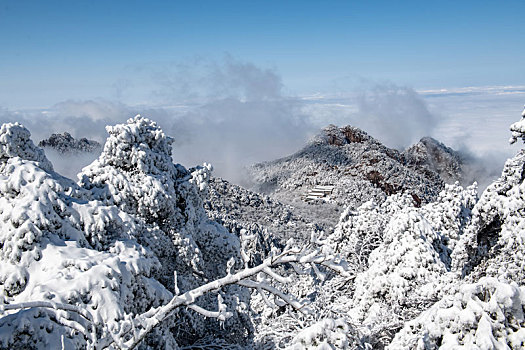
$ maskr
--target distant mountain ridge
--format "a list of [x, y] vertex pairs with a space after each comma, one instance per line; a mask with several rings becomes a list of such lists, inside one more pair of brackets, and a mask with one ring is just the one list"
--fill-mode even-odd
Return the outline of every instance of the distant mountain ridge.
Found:
[[51, 148], [61, 153], [88, 152], [93, 152], [102, 150], [102, 145], [98, 142], [94, 140], [89, 140], [86, 138], [81, 138], [78, 140], [74, 139], [67, 131], [62, 134], [54, 133], [47, 139], [41, 140], [38, 145], [40, 147], [47, 148]]

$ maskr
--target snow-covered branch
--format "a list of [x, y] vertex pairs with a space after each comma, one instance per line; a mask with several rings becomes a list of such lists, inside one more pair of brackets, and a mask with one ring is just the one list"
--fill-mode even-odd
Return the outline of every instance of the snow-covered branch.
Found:
[[31, 301], [15, 304], [4, 304], [0, 305], [0, 314], [4, 312], [2, 311], [23, 309], [36, 308], [48, 308], [57, 310], [61, 310], [74, 312], [80, 315], [90, 322], [93, 322], [93, 318], [91, 314], [86, 310], [74, 305], [53, 302], [51, 301]]
[[[228, 285], [236, 284], [261, 291], [263, 290], [272, 294], [302, 313], [307, 313], [308, 309], [293, 296], [282, 291], [266, 282], [265, 278], [259, 278], [257, 282], [250, 278], [254, 276], [265, 275], [279, 282], [289, 282], [288, 278], [282, 277], [271, 269], [280, 265], [290, 263], [315, 266], [320, 265], [344, 275], [348, 274], [345, 263], [339, 260], [336, 256], [322, 252], [322, 250], [309, 245], [301, 249], [288, 246], [281, 252], [273, 251], [271, 255], [260, 264], [251, 268], [246, 268], [234, 273], [229, 270], [226, 276], [198, 287], [194, 289], [173, 297], [170, 302], [163, 306], [148, 311], [135, 317], [135, 326], [143, 328], [127, 341], [122, 340], [117, 344], [120, 348], [133, 349], [158, 325], [172, 314], [179, 307], [185, 306], [207, 317], [212, 317], [224, 320], [232, 314], [227, 312], [221, 296], [218, 297], [219, 311], [209, 311], [195, 305], [196, 299], [207, 293], [219, 290]], [[127, 339], [126, 335], [131, 331], [128, 330], [114, 338]], [[114, 342], [112, 341], [104, 345], [109, 346]]]
[[[87, 309], [84, 309], [74, 305], [60, 303], [49, 301], [29, 301], [31, 302], [26, 302], [14, 304], [0, 304], [0, 314], [1, 316], [5, 311], [14, 310], [41, 308], [50, 309], [55, 312], [54, 317], [56, 322], [77, 332], [84, 335], [85, 339], [90, 341], [94, 345], [96, 341], [95, 326], [93, 318]], [[68, 312], [72, 312], [80, 316], [88, 322], [87, 326], [82, 325], [79, 321], [68, 318]]]
[[307, 314], [309, 311], [309, 309], [305, 308], [305, 305], [300, 303], [299, 301], [292, 296], [285, 293], [267, 283], [253, 281], [249, 279], [238, 282], [239, 285], [250, 288], [257, 289], [261, 294], [263, 289], [278, 297], [282, 299], [285, 303], [290, 305], [295, 309], [304, 314]]

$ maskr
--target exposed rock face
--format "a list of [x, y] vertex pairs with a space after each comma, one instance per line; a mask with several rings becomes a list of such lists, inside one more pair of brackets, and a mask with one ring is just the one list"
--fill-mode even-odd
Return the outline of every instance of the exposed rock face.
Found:
[[53, 134], [47, 139], [43, 140], [39, 142], [39, 146], [42, 147], [51, 148], [61, 153], [84, 152], [91, 152], [100, 151], [102, 147], [100, 143], [96, 141], [83, 138], [76, 140], [67, 132], [62, 133], [64, 134]]
[[441, 167], [422, 167], [418, 164], [433, 161], [442, 153], [435, 151], [432, 158], [427, 157], [427, 147], [422, 153], [420, 161], [412, 159], [411, 153], [403, 153], [385, 146], [362, 130], [351, 126], [339, 127], [330, 125], [314, 138], [305, 148], [290, 156], [273, 161], [256, 164], [250, 170], [256, 183], [255, 190], [272, 195], [286, 202], [303, 194], [310, 188], [316, 185], [335, 185], [331, 201], [339, 205], [350, 205], [356, 208], [363, 203], [371, 199], [379, 203], [385, 200], [387, 196], [398, 193], [411, 194], [416, 202], [428, 202], [434, 198], [443, 187], [444, 183], [438, 171]]

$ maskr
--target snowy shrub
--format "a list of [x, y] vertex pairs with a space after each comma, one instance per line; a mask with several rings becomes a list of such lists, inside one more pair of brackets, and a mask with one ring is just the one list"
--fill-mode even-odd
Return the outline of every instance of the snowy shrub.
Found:
[[520, 287], [514, 282], [510, 283], [500, 282], [494, 278], [486, 277], [481, 279], [476, 283], [462, 285], [458, 293], [446, 296], [414, 320], [407, 323], [404, 327], [396, 336], [387, 349], [455, 349], [460, 348], [485, 350], [492, 349], [521, 349], [525, 347], [525, 287]]
[[[442, 288], [442, 293], [447, 296], [413, 321], [406, 324], [390, 346], [391, 349], [408, 348], [428, 349], [464, 347], [478, 349], [494, 349], [523, 348], [525, 344], [525, 324], [523, 315], [525, 302], [523, 284], [525, 280], [525, 223], [523, 211], [525, 205], [523, 177], [525, 166], [525, 152], [522, 150], [513, 158], [506, 162], [501, 177], [488, 187], [476, 203], [473, 192], [467, 193], [474, 188], [463, 191], [463, 195], [455, 195], [455, 200], [449, 201], [449, 210], [442, 210], [441, 216], [435, 210], [433, 215], [426, 214], [434, 223], [446, 220], [447, 216], [456, 217], [460, 220], [448, 220], [450, 227], [441, 226], [441, 231], [449, 237], [446, 241], [453, 250], [452, 257], [452, 270], [459, 272], [459, 276], [465, 278], [455, 283], [463, 283], [460, 287]], [[520, 123], [511, 125], [514, 141], [521, 136]], [[428, 205], [429, 208], [441, 205], [443, 198], [439, 203]], [[460, 193], [454, 190], [450, 193]], [[462, 211], [463, 215], [456, 215]]]
[[355, 280], [355, 292], [349, 314], [355, 324], [360, 324], [360, 331], [363, 336], [363, 341], [371, 344], [375, 347], [384, 345], [402, 325], [406, 318], [410, 319], [425, 309], [441, 296], [443, 286], [449, 282], [447, 272], [447, 263], [448, 257], [443, 255], [445, 249], [441, 235], [433, 229], [430, 222], [415, 208], [406, 208], [393, 216], [386, 227], [381, 245], [370, 254], [368, 269], [358, 274]]
[[[61, 239], [78, 241], [81, 246], [90, 245], [98, 249], [109, 245], [117, 238], [129, 237], [129, 227], [133, 225], [133, 220], [116, 208], [103, 206], [89, 200], [90, 194], [78, 187], [75, 183], [52, 172], [52, 168], [40, 149], [35, 147], [29, 137], [28, 130], [17, 124], [4, 124], [2, 128], [6, 133], [1, 136], [2, 140], [16, 143], [16, 145], [4, 144], [4, 148], [18, 151], [4, 154], [4, 161], [0, 174], [0, 241], [1, 245], [0, 257], [5, 262], [0, 269], [0, 281], [5, 281], [5, 291], [11, 296], [22, 290], [26, 280], [24, 269], [41, 258], [42, 240], [57, 236]], [[15, 132], [24, 136], [14, 137]], [[12, 135], [8, 138], [4, 138], [5, 135]], [[20, 157], [27, 155], [28, 159]]]
[[457, 254], [457, 261], [458, 269], [462, 269], [464, 274], [474, 274], [469, 279], [476, 279], [476, 276], [485, 275], [505, 278], [522, 284], [525, 280], [525, 214], [522, 210], [525, 206], [525, 185], [522, 174], [525, 168], [525, 152], [521, 151], [518, 155], [506, 162], [501, 178], [488, 187], [473, 210], [472, 221], [461, 241], [461, 246]]
[[[99, 158], [83, 170], [80, 176], [82, 186], [93, 193], [97, 199], [109, 205], [115, 205], [125, 211], [142, 219], [156, 231], [153, 237], [137, 237], [139, 241], [151, 247], [161, 259], [175, 261], [175, 268], [183, 278], [179, 281], [182, 291], [195, 285], [184, 286], [184, 275], [196, 273], [201, 275], [207, 267], [214, 275], [218, 274], [217, 259], [222, 260], [222, 264], [238, 251], [239, 244], [237, 239], [222, 228], [208, 220], [202, 206], [202, 201], [195, 183], [191, 182], [191, 173], [181, 166], [173, 164], [171, 157], [171, 144], [173, 140], [165, 135], [156, 123], [137, 115], [126, 123], [107, 128], [110, 135]], [[173, 266], [167, 266], [166, 274], [172, 275]], [[211, 169], [206, 168], [201, 176]], [[210, 254], [203, 254], [203, 249]], [[164, 265], [171, 265], [167, 260]], [[203, 260], [212, 260], [207, 263]]]
[[512, 144], [516, 142], [518, 138], [521, 138], [525, 143], [525, 107], [522, 113], [522, 117], [521, 120], [511, 125], [510, 128], [512, 135], [509, 141]]
[[[225, 274], [226, 262], [232, 257], [239, 257], [239, 239], [206, 217], [197, 185], [189, 182], [190, 172], [172, 163], [170, 141], [154, 123], [142, 118], [136, 118], [129, 123], [109, 128], [111, 135], [99, 160], [84, 170], [81, 186], [55, 173], [41, 150], [34, 146], [26, 129], [17, 124], [3, 125], [1, 130], [0, 207], [0, 283], [3, 293], [3, 301], [12, 305], [29, 301], [49, 301], [88, 310], [93, 317], [84, 327], [102, 336], [115, 327], [121, 327], [125, 319], [159, 305], [170, 299], [175, 288], [185, 291]], [[71, 322], [61, 318], [75, 316], [70, 311], [63, 316], [52, 307], [36, 313], [51, 334], [47, 337], [36, 328], [34, 337], [25, 338], [25, 315], [34, 314], [33, 310], [11, 313], [0, 328], [13, 334], [2, 347], [13, 343], [40, 347], [43, 341], [59, 341], [62, 335], [68, 335], [66, 347], [80, 346], [91, 338], [85, 332], [77, 333], [78, 339], [70, 334]], [[195, 316], [192, 311], [181, 310], [178, 317], [193, 329], [192, 337], [222, 331], [218, 322], [206, 321], [201, 315]], [[229, 307], [242, 313], [249, 294], [236, 286], [226, 288], [225, 299]], [[239, 332], [245, 334], [249, 329], [249, 318], [241, 315], [228, 320], [232, 336], [238, 337]], [[153, 337], [147, 340], [149, 344], [175, 343], [173, 336], [180, 336], [178, 331], [166, 333], [168, 325], [152, 331], [169, 334], [160, 342]], [[198, 301], [204, 307], [216, 299], [213, 295]], [[186, 333], [181, 340], [188, 342], [193, 341]], [[175, 285], [174, 271], [179, 275]]]
[[173, 140], [165, 135], [155, 123], [145, 118], [138, 116], [126, 123], [106, 128], [109, 134], [102, 153], [98, 159], [84, 169], [79, 176], [83, 187], [93, 192], [94, 196], [101, 201], [110, 205], [117, 205], [123, 211], [139, 216], [149, 223], [156, 222], [162, 227], [172, 225], [183, 220], [178, 203], [180, 194], [176, 192], [178, 179], [191, 175], [183, 167], [174, 165], [171, 158], [171, 145]]
[[349, 342], [347, 338], [347, 334], [349, 331], [349, 325], [342, 319], [324, 319], [308, 327], [297, 334], [292, 341], [292, 345], [286, 348], [290, 350], [311, 349], [321, 350], [344, 349], [348, 348]]
[[[99, 158], [83, 170], [79, 176], [82, 187], [93, 193], [95, 198], [108, 205], [114, 205], [142, 221], [146, 228], [136, 237], [139, 243], [151, 249], [161, 262], [161, 269], [156, 277], [170, 290], [177, 288], [183, 293], [208, 281], [224, 275], [227, 261], [233, 257], [240, 261], [240, 243], [238, 238], [223, 227], [208, 218], [203, 208], [204, 193], [211, 170], [211, 166], [197, 167], [192, 174], [182, 166], [174, 163], [171, 157], [171, 145], [173, 140], [165, 134], [155, 122], [140, 116], [129, 119], [126, 123], [107, 128], [109, 137]], [[199, 314], [195, 317], [192, 311], [182, 311], [182, 316], [186, 323], [191, 326], [194, 339], [185, 335], [185, 341], [192, 341], [214, 330], [220, 332], [219, 324], [215, 320], [205, 321]], [[241, 305], [247, 302], [249, 294], [234, 286], [228, 288], [233, 292], [225, 294], [226, 303], [234, 309], [242, 309]], [[242, 333], [249, 325], [239, 319], [244, 315], [228, 320], [229, 326]], [[217, 304], [214, 296], [206, 296], [198, 302], [204, 307]], [[177, 271], [177, 281], [174, 280], [174, 271]]]
[[356, 272], [360, 272], [368, 269], [368, 260], [370, 253], [380, 245], [383, 240], [383, 233], [389, 221], [394, 214], [406, 207], [413, 207], [413, 200], [410, 195], [397, 194], [389, 197], [381, 204], [377, 205], [370, 201], [363, 204], [356, 211], [352, 211], [350, 206], [343, 212], [335, 229], [328, 239], [331, 244], [335, 247], [336, 251], [340, 254], [352, 265]]
[[211, 177], [211, 173], [213, 169], [212, 165], [205, 162], [202, 166], [198, 166], [194, 168], [190, 169], [191, 175], [191, 179], [188, 181], [196, 185], [200, 192], [204, 192], [204, 197], [206, 197], [206, 191], [208, 188], [208, 184]]
[[430, 203], [422, 207], [421, 211], [425, 217], [431, 224], [433, 228], [443, 236], [449, 249], [453, 250], [458, 239], [464, 232], [465, 228], [470, 222], [471, 212], [478, 199], [477, 194], [477, 185], [476, 183], [464, 189], [457, 181], [455, 184], [446, 184], [444, 190], [440, 192], [435, 202]]
[[[107, 328], [119, 327], [119, 322], [124, 321], [129, 313], [143, 312], [152, 307], [158, 306], [170, 300], [171, 294], [163, 286], [151, 277], [151, 272], [158, 267], [158, 260], [132, 242], [119, 242], [108, 252], [100, 252], [87, 248], [79, 247], [76, 241], [67, 241], [62, 246], [48, 243], [42, 251], [42, 256], [40, 260], [31, 264], [28, 282], [24, 291], [13, 298], [5, 297], [5, 301], [11, 305], [37, 301], [48, 301], [58, 304], [71, 305], [87, 312], [92, 317], [92, 322], [77, 317], [74, 313], [51, 309], [41, 309], [37, 312], [31, 310], [14, 313], [0, 319], [0, 348], [7, 348], [15, 344], [19, 345], [24, 344], [30, 349], [29, 343], [41, 349], [46, 344], [56, 344], [50, 348], [60, 348], [61, 336], [65, 337], [67, 348], [85, 348], [88, 340], [92, 342], [96, 336], [107, 336]], [[37, 314], [38, 322], [29, 324], [35, 331], [26, 339], [27, 315]]]
[[[451, 282], [456, 281], [456, 276], [448, 272], [451, 268], [451, 252], [469, 221], [471, 210], [477, 199], [475, 185], [465, 189], [457, 184], [446, 185], [435, 201], [419, 208], [414, 196], [406, 194], [391, 195], [380, 206], [370, 202], [364, 204], [355, 211], [348, 209], [342, 215], [339, 222], [329, 240], [336, 250], [348, 260], [351, 269], [357, 273], [354, 283], [347, 283], [345, 290], [352, 298], [344, 309], [348, 314], [352, 323], [357, 324], [358, 342], [363, 346], [381, 347], [388, 343], [396, 332], [407, 319], [413, 318], [439, 298], [444, 289], [451, 288]], [[333, 293], [334, 306], [341, 297]]]
[[19, 157], [22, 159], [38, 162], [41, 168], [47, 171], [52, 171], [53, 169], [51, 164], [45, 156], [44, 151], [40, 148], [35, 146], [33, 142], [30, 139], [30, 131], [18, 123], [5, 123], [0, 128], [0, 171], [4, 165], [5, 167], [5, 163], [9, 158]]

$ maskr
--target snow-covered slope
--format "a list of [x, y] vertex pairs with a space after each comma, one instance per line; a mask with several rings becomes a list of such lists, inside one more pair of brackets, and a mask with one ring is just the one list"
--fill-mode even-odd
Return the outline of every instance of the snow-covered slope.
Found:
[[284, 244], [290, 237], [300, 241], [308, 240], [312, 230], [330, 230], [331, 228], [328, 224], [313, 217], [303, 217], [296, 208], [282, 203], [277, 200], [265, 195], [250, 191], [220, 178], [211, 177], [208, 186], [208, 195], [203, 204], [209, 217], [219, 222], [233, 232], [239, 233], [243, 229], [260, 235], [267, 242], [276, 245]]

